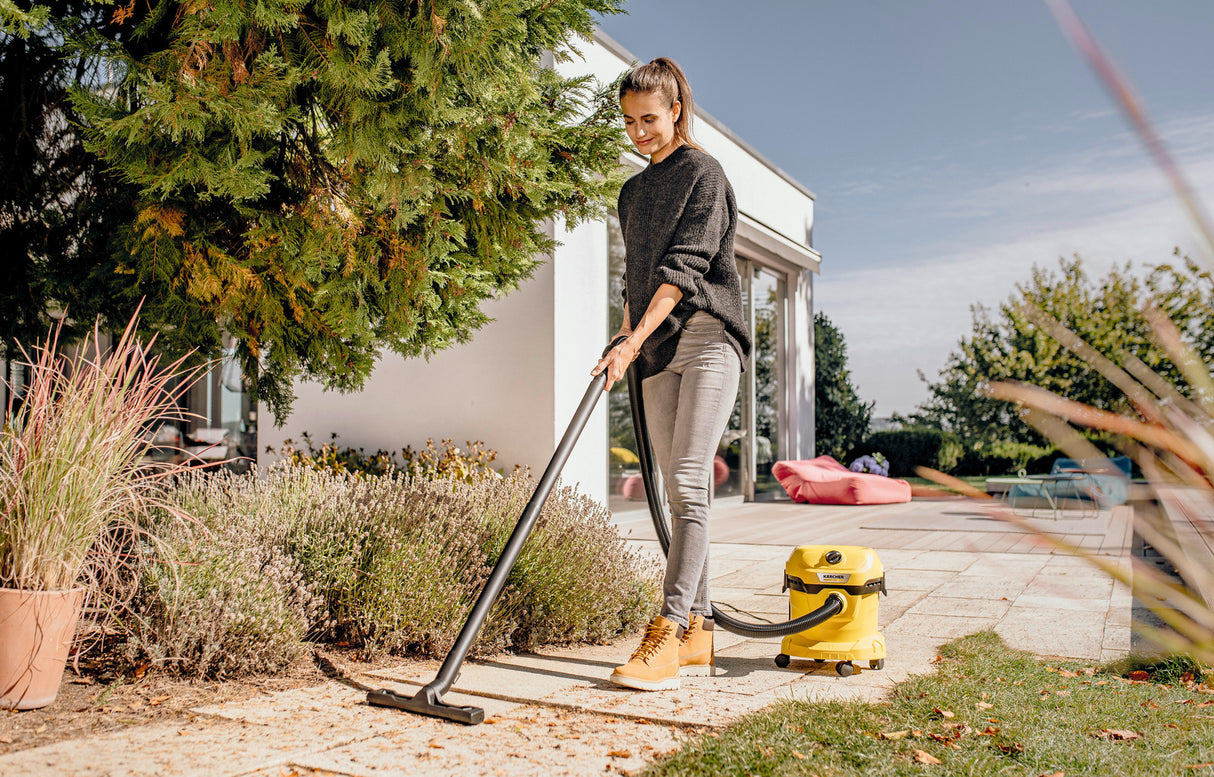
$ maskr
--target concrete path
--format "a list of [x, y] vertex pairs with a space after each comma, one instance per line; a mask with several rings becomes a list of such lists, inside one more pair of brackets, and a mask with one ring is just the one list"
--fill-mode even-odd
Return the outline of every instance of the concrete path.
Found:
[[[634, 773], [659, 754], [676, 748], [687, 732], [726, 724], [782, 699], [879, 699], [907, 675], [930, 672], [940, 644], [983, 629], [995, 629], [1009, 645], [1044, 655], [1098, 662], [1122, 656], [1130, 647], [1130, 590], [1079, 559], [1031, 549], [1032, 553], [876, 547], [885, 568], [889, 594], [880, 600], [879, 613], [888, 653], [884, 670], [862, 669], [849, 678], [838, 677], [831, 667], [796, 661], [786, 670], [773, 665], [780, 641], [745, 639], [717, 631], [717, 677], [687, 678], [678, 692], [645, 693], [616, 688], [606, 680], [614, 666], [626, 660], [637, 638], [611, 645], [558, 650], [467, 664], [448, 702], [484, 707], [486, 724], [470, 728], [364, 704], [365, 689], [385, 687], [406, 693], [434, 677], [437, 662], [407, 662], [397, 667], [242, 702], [197, 709], [191, 722], [141, 727], [0, 756], [0, 775], [232, 777], [335, 774], [364, 777], [464, 774], [527, 775]], [[787, 616], [787, 596], [779, 591], [789, 546], [731, 543], [712, 546], [714, 600], [728, 602], [753, 619], [784, 620]], [[640, 548], [657, 555], [656, 541], [633, 540]], [[941, 543], [956, 544], [942, 535], [954, 530], [943, 520]], [[1128, 517], [1105, 514], [1105, 527]], [[786, 526], [782, 536], [796, 535], [798, 525]], [[1128, 553], [1116, 558], [1128, 567]]]

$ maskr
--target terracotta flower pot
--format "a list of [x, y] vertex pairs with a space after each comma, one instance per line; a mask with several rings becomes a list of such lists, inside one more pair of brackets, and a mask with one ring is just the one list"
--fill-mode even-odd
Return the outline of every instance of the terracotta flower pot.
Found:
[[56, 697], [86, 589], [81, 588], [65, 591], [43, 591], [37, 592], [0, 588], [0, 709], [35, 709], [49, 705]]

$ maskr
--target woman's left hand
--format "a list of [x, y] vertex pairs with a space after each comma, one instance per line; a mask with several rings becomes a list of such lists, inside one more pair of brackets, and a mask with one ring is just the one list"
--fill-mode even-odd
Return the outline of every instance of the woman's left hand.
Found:
[[609, 391], [615, 383], [623, 378], [630, 364], [634, 361], [638, 354], [638, 348], [632, 344], [629, 339], [625, 339], [609, 351], [596, 365], [592, 370], [592, 375], [597, 376], [606, 371], [607, 381], [604, 391]]

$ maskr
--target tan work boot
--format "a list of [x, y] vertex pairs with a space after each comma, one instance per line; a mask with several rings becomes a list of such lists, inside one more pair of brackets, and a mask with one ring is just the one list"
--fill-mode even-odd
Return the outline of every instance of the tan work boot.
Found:
[[677, 633], [677, 624], [661, 616], [656, 616], [647, 627], [641, 643], [627, 663], [616, 668], [611, 676], [611, 681], [626, 687], [651, 691], [676, 689], [680, 688], [679, 641]]
[[701, 615], [691, 614], [689, 626], [684, 632], [680, 642], [678, 654], [681, 674], [685, 676], [711, 676], [714, 670], [715, 658], [713, 643], [713, 623]]

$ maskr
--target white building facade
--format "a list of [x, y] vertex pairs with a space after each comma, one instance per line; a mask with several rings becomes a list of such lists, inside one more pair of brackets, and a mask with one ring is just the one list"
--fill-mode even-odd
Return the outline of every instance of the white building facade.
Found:
[[[518, 291], [482, 306], [494, 321], [476, 333], [473, 340], [424, 360], [385, 355], [360, 393], [331, 393], [312, 383], [298, 383], [292, 415], [279, 428], [266, 407], [259, 408], [259, 464], [270, 464], [285, 438], [299, 440], [305, 431], [321, 442], [337, 432], [339, 445], [391, 451], [424, 446], [426, 440], [480, 441], [498, 452], [497, 466], [529, 465], [537, 476], [547, 464], [591, 378], [590, 371], [619, 322], [623, 247], [614, 217], [568, 229], [558, 222], [545, 225], [560, 244]], [[697, 141], [721, 163], [734, 188], [739, 210], [735, 248], [756, 349], [743, 374], [734, 417], [719, 449], [716, 497], [761, 499], [780, 493], [769, 472], [774, 460], [810, 458], [814, 451], [813, 284], [822, 257], [812, 248], [814, 195], [762, 157], [714, 119], [700, 111], [694, 129]], [[618, 511], [639, 505], [625, 387], [621, 386], [598, 406], [563, 472], [563, 481]], [[582, 45], [583, 59], [556, 65], [566, 75], [592, 74], [606, 84], [628, 67], [635, 59], [604, 35]], [[628, 154], [621, 162], [638, 170], [647, 160]]]

